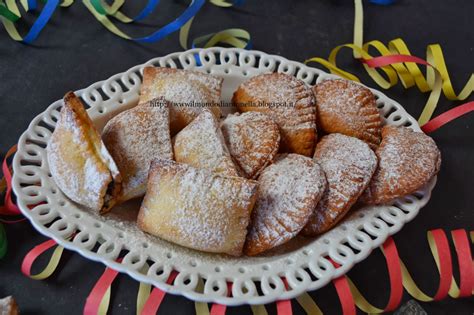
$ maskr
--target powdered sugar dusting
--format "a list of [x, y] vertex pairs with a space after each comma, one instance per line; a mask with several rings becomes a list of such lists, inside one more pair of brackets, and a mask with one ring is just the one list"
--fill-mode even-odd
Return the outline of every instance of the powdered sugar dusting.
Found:
[[[312, 154], [317, 135], [316, 130], [316, 109], [314, 96], [310, 88], [302, 81], [292, 76], [280, 73], [273, 73], [255, 76], [240, 85], [238, 90], [234, 93], [233, 102], [240, 110], [247, 111], [262, 111], [271, 115], [280, 128], [282, 133], [282, 146], [286, 149], [290, 149], [297, 142], [302, 142], [297, 145], [302, 147], [290, 152], [294, 152], [307, 155]], [[255, 105], [258, 103], [267, 104], [268, 107]], [[302, 139], [304, 133], [307, 135]], [[254, 104], [247, 103], [252, 101]]]
[[314, 93], [318, 110], [318, 118], [320, 126], [326, 133], [340, 133], [356, 137], [368, 143], [374, 150], [381, 140], [381, 133], [382, 123], [380, 115], [376, 107], [375, 97], [370, 90], [362, 86], [346, 80], [337, 79], [335, 80], [327, 80], [320, 83], [313, 88]]
[[[105, 143], [117, 164], [123, 177], [122, 200], [126, 200], [144, 195], [146, 187], [146, 182], [151, 161], [156, 158], [172, 159], [173, 157], [169, 127], [169, 112], [167, 104], [163, 99], [155, 99], [149, 102], [141, 104], [131, 109], [121, 113], [110, 120], [105, 127], [103, 133], [103, 138]], [[157, 106], [160, 101], [162, 106]]]
[[326, 185], [326, 180], [323, 172], [319, 165], [310, 158], [294, 154], [280, 156], [275, 163], [266, 168], [259, 177], [258, 198], [252, 216], [252, 223], [247, 238], [246, 253], [253, 255], [284, 243], [294, 237], [305, 225], [322, 195]]
[[388, 202], [398, 197], [412, 193], [427, 183], [439, 171], [441, 160], [440, 153], [433, 139], [421, 132], [416, 132], [408, 128], [404, 127], [385, 126], [382, 131], [383, 139], [381, 144], [376, 152], [379, 159], [379, 166], [374, 175], [369, 187], [363, 197], [363, 201], [367, 203], [381, 203]]
[[115, 164], [108, 154], [98, 134], [79, 100], [72, 94], [68, 94], [65, 98], [65, 104], [61, 111], [60, 117], [47, 147], [48, 160], [51, 173], [57, 185], [69, 198], [76, 202], [96, 210], [101, 210], [108, 185], [113, 180], [112, 176], [118, 176]]
[[194, 167], [207, 169], [216, 172], [231, 176], [238, 176], [238, 172], [232, 160], [226, 145], [218, 122], [213, 114], [205, 108], [202, 113], [179, 133], [175, 137], [173, 147], [176, 161], [192, 165]]
[[12, 315], [12, 314], [16, 315], [17, 313], [18, 312], [13, 312], [16, 304], [12, 296], [9, 296], [2, 299], [0, 299], [0, 315]]
[[255, 200], [256, 186], [255, 182], [241, 178], [220, 176], [207, 170], [199, 169], [186, 165], [164, 160], [157, 160], [152, 165], [147, 194], [140, 212], [139, 223], [144, 230], [181, 245], [204, 251], [228, 253], [234, 255], [239, 255], [244, 242], [251, 209]]
[[171, 103], [170, 112], [170, 123], [172, 127], [172, 134], [174, 134], [184, 127], [179, 120], [185, 120], [186, 124], [190, 122], [201, 113], [203, 106], [192, 106], [192, 103], [199, 104], [207, 104], [218, 117], [221, 114], [218, 106], [220, 102], [220, 92], [223, 79], [201, 72], [168, 68], [150, 67], [144, 68], [144, 81], [142, 85], [141, 92], [140, 102], [146, 102], [158, 97], [163, 97]]
[[255, 112], [248, 112], [241, 114], [231, 114], [222, 122], [221, 127], [229, 151], [233, 159], [248, 178], [255, 178], [274, 158], [279, 148], [280, 136], [277, 124], [266, 114]]
[[314, 158], [321, 166], [326, 176], [328, 183], [327, 188], [321, 200], [318, 204], [305, 230], [309, 234], [319, 233], [328, 229], [345, 215], [345, 214], [357, 200], [367, 186], [377, 166], [377, 158], [375, 154], [366, 143], [356, 138], [335, 133], [323, 137], [321, 141], [317, 145]]

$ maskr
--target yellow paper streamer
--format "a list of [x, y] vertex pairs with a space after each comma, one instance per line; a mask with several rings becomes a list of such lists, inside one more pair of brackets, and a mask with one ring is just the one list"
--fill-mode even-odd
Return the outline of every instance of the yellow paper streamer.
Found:
[[[150, 284], [142, 282], [140, 282], [137, 296], [136, 307], [136, 315], [140, 315], [144, 306], [150, 295], [151, 291], [152, 288]], [[142, 269], [142, 272], [145, 273], [147, 272], [149, 268], [148, 263], [146, 263]]]
[[[16, 41], [22, 41], [23, 37], [19, 33], [14, 23], [10, 21], [2, 16], [0, 16], [0, 20], [4, 26], [7, 32], [12, 39]], [[8, 9], [20, 17], [22, 16], [18, 7], [15, 0], [0, 0], [0, 4], [5, 4]], [[72, 0], [63, 0], [60, 4], [61, 7], [68, 7], [75, 2]], [[27, 12], [29, 7], [26, 0], [20, 2]]]
[[[220, 43], [228, 44], [233, 47], [240, 48], [245, 48], [250, 40], [251, 36], [246, 30], [235, 28], [231, 28], [213, 34], [209, 34], [198, 37], [192, 42], [193, 46], [198, 45], [201, 47], [206, 48], [214, 46]], [[182, 48], [186, 50], [188, 49], [188, 41], [190, 29], [194, 19], [194, 16], [186, 23], [181, 27], [179, 34], [179, 41]], [[212, 0], [211, 3], [215, 4]]]
[[[208, 303], [200, 302], [195, 302], [195, 309], [196, 315], [209, 315], [210, 313], [208, 305]], [[264, 305], [250, 305], [253, 315], [268, 315], [267, 311]], [[199, 278], [196, 290], [198, 292], [203, 292], [204, 288], [204, 284], [203, 279]]]
[[97, 312], [97, 315], [106, 315], [109, 307], [110, 301], [111, 289], [110, 285], [109, 287], [106, 291], [102, 299]]
[[54, 251], [46, 267], [39, 273], [35, 275], [30, 275], [29, 277], [35, 280], [43, 280], [51, 276], [56, 269], [60, 261], [64, 248], [61, 246], [57, 246]]
[[[195, 309], [196, 315], [208, 315], [210, 314], [208, 304], [203, 302], [195, 302]], [[204, 290], [204, 283], [202, 279], [200, 278], [199, 277], [196, 291], [199, 292], [203, 292]]]
[[252, 305], [250, 306], [252, 311], [253, 315], [268, 315], [268, 313], [264, 305]]
[[296, 298], [297, 301], [304, 310], [305, 310], [306, 314], [311, 315], [322, 315], [323, 313], [311, 296], [307, 293], [306, 292]]
[[[431, 302], [435, 299], [423, 292], [416, 284], [403, 261], [400, 259], [401, 270], [402, 272], [403, 286], [408, 293], [416, 300], [424, 302]], [[384, 312], [384, 310], [376, 307], [369, 303], [365, 297], [361, 293], [349, 277], [346, 276], [355, 302], [358, 308], [367, 313], [372, 314], [379, 314]], [[440, 258], [433, 235], [429, 230], [427, 236], [429, 246], [439, 273], [440, 271]], [[460, 290], [453, 276], [449, 293], [452, 298], [458, 298], [460, 294]], [[470, 232], [472, 242], [474, 242], [474, 231]], [[381, 249], [383, 251], [382, 246]]]
[[[455, 93], [450, 79], [440, 44], [427, 45], [426, 60], [431, 66], [427, 66], [426, 75], [423, 75], [417, 64], [412, 62], [399, 63], [388, 66], [382, 67], [380, 69], [384, 76], [377, 69], [371, 68], [367, 65], [363, 64], [364, 68], [375, 83], [382, 88], [387, 89], [396, 85], [399, 79], [405, 89], [415, 86], [422, 92], [426, 92], [430, 91], [430, 95], [419, 119], [419, 124], [422, 125], [429, 121], [435, 110], [442, 91], [446, 98], [450, 100], [464, 100], [468, 98], [474, 90], [474, 72], [458, 94]], [[374, 57], [369, 53], [369, 49], [374, 49], [382, 56], [398, 55], [399, 54], [412, 56], [409, 49], [402, 39], [398, 38], [389, 42], [388, 47], [381, 42], [376, 40], [363, 44], [363, 13], [362, 0], [355, 0], [354, 39], [353, 43], [338, 46], [333, 49], [330, 54], [328, 60], [319, 57], [309, 58], [305, 63], [315, 62], [324, 66], [332, 73], [347, 79], [360, 82], [356, 76], [342, 69], [337, 66], [336, 57], [342, 48], [348, 48], [352, 50], [355, 58], [362, 58], [368, 60]]]
[[147, 283], [140, 282], [138, 293], [137, 295], [136, 312], [137, 315], [140, 315], [143, 308], [151, 292], [151, 285]]

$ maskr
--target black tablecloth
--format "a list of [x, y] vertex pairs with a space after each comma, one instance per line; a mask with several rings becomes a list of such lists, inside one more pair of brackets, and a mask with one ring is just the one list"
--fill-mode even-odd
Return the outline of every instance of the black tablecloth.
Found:
[[[106, 31], [78, 0], [71, 8], [58, 10], [33, 46], [27, 46], [10, 40], [4, 29], [0, 29], [0, 123], [1, 129], [0, 146], [1, 158], [16, 141], [32, 119], [54, 101], [62, 97], [66, 91], [79, 89], [155, 57], [181, 50], [176, 33], [157, 44], [139, 44], [121, 39]], [[353, 29], [353, 1], [249, 1], [241, 8], [223, 9], [208, 5], [197, 16], [191, 31], [191, 37], [230, 27], [241, 27], [251, 31], [255, 49], [300, 61], [312, 56], [327, 56], [331, 48], [351, 41]], [[446, 126], [432, 134], [442, 152], [443, 164], [430, 202], [413, 221], [409, 223], [394, 237], [401, 256], [421, 288], [433, 295], [436, 291], [439, 277], [426, 241], [427, 229], [442, 228], [448, 231], [457, 228], [473, 229], [474, 146], [474, 115], [470, 114]], [[365, 8], [365, 40], [378, 39], [385, 42], [400, 36], [406, 41], [414, 55], [425, 57], [426, 45], [439, 42], [443, 47], [447, 64], [455, 87], [460, 88], [474, 70], [474, 23], [472, 18], [474, 2], [469, 0], [461, 1], [424, 0], [414, 1], [401, 0], [390, 6], [377, 6], [367, 2]], [[87, 295], [104, 269], [102, 264], [86, 260], [76, 253], [69, 252], [65, 254], [59, 270], [46, 281], [32, 281], [21, 274], [20, 265], [25, 254], [34, 246], [46, 240], [27, 222], [6, 226], [9, 242], [8, 254], [0, 263], [0, 297], [13, 294], [24, 314], [81, 314]], [[378, 306], [384, 306], [389, 296], [388, 276], [382, 254], [377, 249], [368, 259], [354, 267], [349, 275], [370, 300]], [[111, 314], [127, 314], [135, 312], [135, 300], [138, 283], [127, 276], [122, 276], [114, 283], [111, 304]], [[164, 1], [154, 15], [135, 27], [125, 27], [132, 35], [142, 35], [162, 26], [183, 10], [187, 1]], [[415, 117], [420, 113], [428, 95], [413, 89], [405, 90], [399, 86], [385, 93], [398, 101]], [[453, 300], [449, 298], [441, 302], [420, 305], [429, 314], [472, 314], [474, 309], [472, 299]], [[328, 286], [311, 294], [327, 315], [341, 312], [334, 286]], [[193, 302], [182, 297], [166, 296], [160, 310], [161, 314], [189, 314], [194, 312]], [[352, 59], [349, 50], [338, 63], [358, 74], [368, 86], [377, 87], [364, 75], [361, 65]], [[435, 114], [445, 111], [461, 103], [447, 101], [443, 97]], [[137, 12], [144, 1], [127, 1], [126, 8], [131, 12]], [[228, 308], [228, 314], [250, 314], [248, 307]], [[292, 303], [296, 315], [304, 312], [296, 303]], [[268, 306], [270, 313], [275, 313], [275, 304]], [[405, 294], [403, 304], [411, 298]]]

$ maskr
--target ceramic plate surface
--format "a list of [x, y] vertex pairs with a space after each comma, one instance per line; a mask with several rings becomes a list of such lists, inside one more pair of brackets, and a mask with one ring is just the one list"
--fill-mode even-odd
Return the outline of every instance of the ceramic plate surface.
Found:
[[[355, 211], [336, 227], [319, 238], [311, 239], [297, 238], [284, 247], [262, 257], [246, 257], [236, 258], [198, 252], [184, 248], [145, 234], [137, 229], [135, 222], [139, 201], [133, 201], [115, 208], [110, 214], [100, 216], [73, 203], [60, 191], [51, 177], [49, 170], [45, 148], [59, 116], [62, 100], [58, 100], [34, 119], [19, 140], [18, 151], [13, 160], [13, 187], [21, 210], [39, 232], [53, 239], [65, 247], [78, 252], [85, 257], [103, 263], [140, 281], [147, 282], [170, 293], [183, 295], [193, 300], [219, 303], [229, 305], [270, 303], [276, 300], [293, 298], [305, 291], [321, 288], [333, 279], [345, 273], [356, 263], [367, 257], [372, 250], [382, 244], [388, 236], [399, 231], [404, 224], [414, 218], [429, 199], [436, 177], [420, 191], [397, 200], [393, 205], [365, 207]], [[133, 107], [138, 101], [143, 67], [148, 65], [199, 70], [224, 78], [222, 97], [224, 101], [230, 101], [232, 94], [240, 83], [255, 75], [268, 72], [282, 72], [296, 77], [311, 85], [335, 77], [324, 72], [284, 58], [255, 51], [248, 51], [237, 49], [212, 48], [189, 50], [154, 59], [76, 92], [88, 106], [88, 113], [100, 130], [111, 117], [124, 110]], [[420, 130], [416, 121], [397, 103], [376, 90], [371, 90], [376, 94], [378, 108], [386, 124], [407, 126], [415, 130]], [[173, 284], [165, 284], [172, 270], [177, 270], [179, 274]], [[287, 291], [280, 277], [286, 277], [289, 287]], [[336, 270], [329, 261], [329, 257], [340, 265]], [[227, 282], [232, 282], [232, 292], [228, 293]], [[195, 64], [198, 54], [201, 65]], [[119, 257], [124, 257], [120, 263], [115, 260]], [[69, 238], [75, 232], [75, 238]]]

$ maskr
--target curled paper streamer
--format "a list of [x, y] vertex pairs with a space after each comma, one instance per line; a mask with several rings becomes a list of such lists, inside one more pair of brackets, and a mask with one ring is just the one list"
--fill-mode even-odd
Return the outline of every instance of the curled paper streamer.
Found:
[[[211, 308], [210, 315], [225, 315], [227, 307], [226, 305], [225, 305], [214, 303]], [[232, 294], [232, 284], [228, 282], [227, 285], [227, 296], [231, 296]]]
[[5, 156], [4, 160], [2, 164], [2, 173], [3, 171], [6, 187], [6, 189], [4, 201], [4, 205], [0, 207], [0, 215], [19, 215], [22, 213], [12, 200], [12, 191], [11, 180], [12, 176], [7, 162], [9, 157], [13, 155], [17, 151], [17, 146], [15, 145], [9, 149]]
[[105, 315], [108, 309], [110, 301], [110, 297], [111, 285], [117, 276], [119, 271], [107, 267], [102, 275], [97, 282], [87, 298], [83, 313], [85, 315]]
[[371, 3], [382, 5], [389, 5], [394, 3], [396, 1], [392, 0], [370, 0]]
[[243, 4], [244, 2], [244, 0], [236, 0], [229, 2], [230, 1], [220, 0], [210, 0], [210, 4], [211, 3], [217, 6], [224, 7], [238, 6]]
[[[156, 8], [161, 0], [149, 0], [145, 6], [137, 16], [131, 18], [120, 10], [125, 2], [125, 0], [115, 0], [110, 4], [101, 0], [83, 0], [82, 2], [98, 21], [109, 31], [122, 38], [139, 42], [148, 43], [152, 43], [157, 42], [174, 32], [183, 29], [180, 33], [180, 42], [183, 47], [187, 46], [189, 30], [193, 19], [205, 3], [205, 0], [192, 0], [187, 9], [176, 19], [148, 36], [136, 38], [132, 38], [116, 26], [109, 16], [123, 23], [130, 23], [142, 20], [151, 14]], [[28, 44], [32, 43], [39, 35], [48, 22], [58, 6], [67, 7], [74, 3], [74, 0], [50, 0], [46, 1], [38, 17], [31, 27], [29, 32], [24, 37], [20, 35], [15, 24], [22, 18], [21, 13], [15, 0], [0, 0], [0, 18], [7, 32], [12, 39]], [[215, 33], [206, 35], [199, 37], [192, 41], [192, 48], [201, 45], [207, 47], [220, 43], [227, 44], [238, 48], [250, 47], [250, 35], [247, 31], [240, 29], [228, 29]], [[232, 2], [221, 0], [212, 0], [209, 2], [216, 6], [227, 7], [243, 4], [244, 0], [237, 0]], [[26, 12], [36, 10], [38, 6], [36, 0], [22, 0], [20, 1]]]
[[[411, 296], [420, 301], [426, 302], [439, 300], [444, 298], [449, 294], [452, 298], [467, 297], [473, 295], [474, 283], [474, 271], [469, 239], [466, 231], [462, 229], [456, 230], [451, 232], [458, 260], [460, 279], [460, 287], [453, 278], [452, 261], [448, 240], [444, 231], [437, 229], [427, 233], [428, 242], [440, 275], [440, 283], [436, 294], [432, 297], [422, 292], [415, 283], [399, 256], [395, 243], [392, 238], [388, 238], [381, 248], [384, 254], [388, 268], [391, 292], [389, 300], [384, 310], [374, 306], [368, 302], [347, 275], [342, 276], [333, 280], [342, 307], [343, 315], [356, 314], [356, 306], [364, 312], [375, 314], [394, 310], [399, 306], [402, 296], [404, 287]], [[109, 306], [111, 285], [119, 272], [107, 267], [88, 296], [84, 310], [84, 314], [106, 314]], [[60, 246], [56, 248], [46, 268], [38, 274], [31, 276], [31, 267], [37, 257], [49, 249], [57, 245], [52, 239], [35, 247], [26, 255], [22, 265], [22, 273], [34, 279], [41, 280], [50, 276], [57, 267], [63, 250]], [[150, 294], [150, 286], [141, 283], [137, 297], [137, 314], [156, 314], [166, 293], [155, 287]], [[308, 294], [304, 293], [296, 299], [308, 315], [319, 315], [323, 313], [314, 301]], [[225, 315], [226, 309], [225, 305], [214, 304], [210, 313], [206, 303], [195, 302], [196, 315]], [[276, 301], [277, 313], [280, 315], [292, 315], [291, 300]], [[267, 315], [266, 308], [262, 305], [250, 307], [254, 315]], [[166, 282], [172, 284], [177, 274], [174, 270]], [[471, 242], [474, 242], [474, 232], [470, 232]], [[198, 285], [203, 290], [203, 283], [201, 279]], [[287, 281], [283, 278], [286, 289], [288, 286]], [[338, 263], [332, 262], [337, 269]], [[231, 294], [230, 282], [228, 293]]]
[[435, 131], [449, 122], [458, 118], [474, 110], [474, 101], [473, 101], [456, 107], [443, 113], [436, 117], [431, 120], [424, 125], [420, 128], [426, 133], [430, 133]]
[[297, 301], [304, 310], [308, 315], [323, 315], [323, 313], [319, 307], [309, 294], [306, 292], [296, 298]]
[[[10, 37], [16, 41], [20, 41], [29, 44], [33, 42], [38, 36], [42, 30], [48, 22], [55, 10], [60, 4], [60, 0], [47, 0], [40, 14], [24, 38], [19, 33], [14, 23], [19, 19], [13, 20], [8, 18], [4, 16], [0, 17], [1, 20], [6, 30]], [[19, 18], [21, 15], [17, 5], [16, 6], [15, 0], [6, 0], [6, 8], [15, 15]], [[28, 11], [33, 7], [36, 9], [36, 1], [29, 1], [25, 9]], [[62, 4], [63, 6], [72, 4], [69, 1], [64, 1]], [[0, 6], [4, 6], [5, 2], [2, 0], [0, 0]], [[33, 2], [35, 5], [31, 5]]]
[[[332, 73], [347, 79], [361, 82], [356, 76], [338, 67], [336, 59], [342, 48], [348, 48], [352, 50], [355, 58], [359, 58], [364, 62], [363, 66], [369, 75], [376, 84], [385, 89], [395, 86], [399, 80], [406, 89], [415, 86], [422, 92], [430, 91], [430, 95], [419, 119], [421, 127], [429, 121], [437, 105], [441, 92], [450, 100], [466, 100], [474, 90], [474, 74], [472, 74], [461, 91], [457, 95], [454, 91], [443, 56], [442, 50], [439, 44], [435, 44], [427, 46], [427, 60], [412, 56], [406, 44], [400, 38], [390, 41], [388, 46], [376, 40], [363, 44], [363, 13], [362, 0], [355, 0], [354, 39], [353, 44], [346, 44], [335, 47], [331, 52], [327, 60], [319, 57], [309, 58], [306, 63], [315, 62], [324, 66]], [[377, 50], [382, 56], [375, 58], [368, 52], [371, 48]], [[426, 77], [416, 64], [421, 64], [427, 66]], [[375, 69], [379, 69], [384, 75]]]
[[[253, 46], [250, 39], [250, 34], [246, 30], [233, 28], [232, 29], [228, 29], [215, 33], [208, 34], [198, 37], [192, 41], [191, 48], [201, 47], [206, 48], [214, 46], [220, 43], [227, 44], [236, 48], [249, 49]], [[179, 39], [181, 47], [184, 49], [188, 49], [188, 40], [190, 28], [193, 22], [194, 18], [191, 18], [180, 30]], [[210, 2], [215, 5], [223, 7], [239, 6], [243, 4], [243, 0], [230, 3], [226, 1], [218, 0], [211, 0]], [[197, 64], [200, 64], [199, 60]]]
[[4, 3], [0, 2], [0, 16], [1, 16], [12, 22], [15, 22], [21, 17], [15, 14], [6, 7]]
[[[141, 282], [140, 281], [139, 287], [138, 294], [137, 292], [136, 310], [136, 314], [139, 315], [141, 314], [144, 306], [151, 293], [151, 285], [147, 283]], [[142, 272], [146, 273], [148, 271], [149, 267], [147, 263], [146, 262], [143, 268], [142, 267]]]
[[[292, 309], [291, 300], [278, 300], [280, 301], [276, 301], [277, 314], [280, 315], [291, 315], [293, 314]], [[288, 284], [285, 278], [282, 278], [286, 291], [288, 288]]]
[[[344, 315], [356, 315], [356, 310], [354, 301], [347, 278], [344, 276], [340, 276], [342, 277], [337, 278], [332, 281], [334, 285], [340, 301], [342, 309]], [[340, 266], [331, 259], [329, 259], [336, 269]]]
[[120, 21], [124, 23], [129, 23], [142, 20], [152, 13], [153, 11], [160, 2], [160, 0], [152, 0], [148, 1], [146, 5], [142, 10], [136, 17], [132, 18], [129, 17], [120, 11], [120, 7], [121, 8], [125, 2], [125, 0], [116, 0], [110, 5], [100, 0], [91, 0], [91, 3], [98, 13], [102, 15], [110, 15]]
[[[195, 311], [196, 315], [207, 315], [211, 314], [209, 312], [208, 304], [203, 302], [195, 302]], [[203, 292], [204, 290], [204, 284], [203, 280], [199, 277], [198, 279], [197, 288], [196, 287], [197, 292]]]
[[[61, 258], [64, 249], [62, 246], [58, 246], [54, 240], [49, 240], [36, 246], [27, 254], [23, 260], [21, 268], [22, 273], [32, 279], [37, 280], [43, 280], [47, 278], [52, 275], [57, 268]], [[31, 268], [36, 259], [42, 254], [54, 246], [57, 246], [55, 249], [46, 267], [42, 271], [37, 274], [33, 275], [31, 273]]]
[[[351, 293], [338, 291], [341, 301], [349, 304], [352, 298], [358, 308], [365, 312], [373, 314], [377, 314], [396, 309], [400, 304], [402, 293], [400, 288], [404, 287], [409, 294], [417, 300], [424, 302], [438, 301], [445, 298], [448, 294], [454, 298], [471, 296], [474, 288], [474, 274], [469, 241], [465, 230], [458, 230], [452, 231], [452, 235], [459, 263], [461, 289], [459, 289], [453, 276], [452, 267], [452, 262], [449, 245], [445, 232], [439, 228], [438, 230], [429, 231], [427, 235], [429, 245], [434, 259], [440, 275], [440, 281], [438, 289], [433, 298], [421, 291], [414, 281], [403, 262], [398, 255], [395, 244], [390, 237], [384, 244], [382, 250], [385, 256], [389, 272], [391, 290], [390, 299], [386, 307], [383, 309], [378, 308], [369, 303], [362, 295], [353, 282], [347, 276], [339, 277], [349, 284]], [[353, 314], [350, 312], [344, 312], [344, 314]]]
[[137, 38], [133, 38], [123, 32], [113, 24], [113, 23], [104, 13], [106, 12], [98, 12], [92, 3], [93, 0], [83, 0], [84, 4], [99, 22], [110, 31], [116, 35], [125, 39], [148, 43], [156, 42], [162, 39], [172, 33], [178, 30], [187, 22], [193, 17], [194, 17], [204, 4], [206, 0], [192, 0], [191, 3], [185, 11], [177, 18], [172, 22], [166, 25], [160, 29], [148, 36]]
[[372, 314], [378, 314], [393, 311], [398, 307], [402, 299], [403, 295], [402, 275], [401, 268], [398, 257], [398, 253], [393, 239], [390, 236], [381, 248], [384, 254], [388, 268], [391, 289], [390, 290], [390, 297], [386, 306], [382, 309], [379, 308], [372, 305], [365, 299], [352, 281], [347, 277], [346, 277], [351, 293], [358, 308], [367, 313]]
[[[137, 20], [129, 18], [118, 10], [124, 2], [118, 0], [119, 4], [114, 10], [110, 7], [104, 6], [100, 0], [82, 0], [85, 5], [99, 22], [110, 31], [116, 35], [125, 39], [148, 43], [156, 42], [176, 31], [180, 29], [180, 44], [186, 50], [189, 35], [189, 31], [194, 18], [204, 4], [206, 0], [192, 0], [189, 6], [177, 19], [163, 27], [149, 36], [138, 38], [133, 38], [120, 30], [106, 15], [110, 15], [122, 22], [127, 23]], [[214, 46], [218, 43], [224, 43], [236, 47], [242, 48], [250, 46], [250, 35], [247, 31], [240, 29], [228, 29], [215, 33], [206, 35], [199, 37], [192, 41], [192, 46], [202, 45], [206, 47]], [[150, 1], [146, 7], [138, 17], [143, 18], [150, 13], [154, 7], [158, 4], [158, 1]], [[234, 5], [239, 5], [244, 1], [236, 1], [233, 3], [217, 0], [210, 3], [223, 7], [228, 7]]]
[[[166, 293], [158, 288], [154, 287], [146, 301], [143, 307], [141, 314], [144, 315], [153, 315], [157, 313], [160, 306]], [[168, 284], [173, 284], [174, 280], [178, 274], [176, 271], [172, 271], [167, 281]]]

